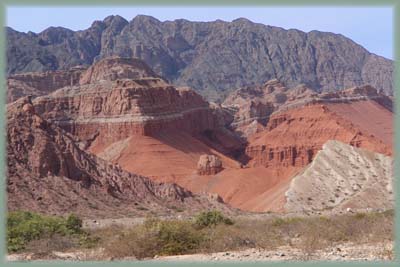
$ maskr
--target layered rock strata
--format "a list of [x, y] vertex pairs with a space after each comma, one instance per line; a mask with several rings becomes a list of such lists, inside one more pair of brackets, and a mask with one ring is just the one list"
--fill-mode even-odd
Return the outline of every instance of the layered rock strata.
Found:
[[299, 174], [292, 179], [289, 189], [285, 192], [286, 198], [285, 210], [289, 212], [304, 212], [326, 210], [372, 210], [389, 209], [394, 207], [393, 180], [393, 159], [385, 155], [353, 147], [338, 141], [330, 141], [324, 144], [322, 149], [317, 154], [315, 158], [310, 165]]
[[101, 60], [87, 69], [82, 75], [79, 81], [80, 85], [94, 83], [98, 81], [105, 80], [111, 81], [119, 79], [140, 79], [148, 77], [161, 78], [146, 64], [142, 61], [136, 58], [107, 57], [107, 58]]
[[174, 184], [167, 184], [154, 182], [145, 177], [126, 172], [119, 167], [81, 150], [73, 136], [43, 119], [37, 114], [29, 99], [24, 98], [9, 105], [7, 109], [8, 122], [7, 133], [8, 142], [7, 147], [7, 178], [8, 210], [15, 210], [21, 209], [37, 211], [49, 214], [62, 214], [75, 212], [85, 217], [106, 217], [122, 215], [128, 212], [139, 215], [146, 210], [162, 213], [170, 212], [168, 206], [185, 208], [190, 206], [190, 210], [202, 209], [211, 206], [224, 209], [224, 205], [208, 200], [208, 196], [195, 196], [190, 192]]
[[[369, 149], [369, 150], [390, 155], [392, 154], [392, 139], [393, 134], [392, 121], [392, 113], [374, 101], [368, 100], [345, 104], [313, 104], [272, 115], [265, 131], [256, 134], [250, 142], [246, 149], [246, 155], [251, 159], [248, 165], [255, 166], [262, 166], [275, 168], [280, 166], [285, 167], [290, 166], [299, 167], [303, 167], [310, 163], [326, 141], [331, 140], [338, 140], [354, 146]], [[373, 117], [358, 116], [366, 113]], [[342, 108], [348, 108], [341, 112], [337, 112]]]
[[71, 86], [79, 84], [81, 77], [82, 73], [87, 69], [83, 67], [76, 67], [66, 71], [54, 71], [26, 73], [11, 75], [7, 78], [7, 103], [12, 102], [22, 97], [30, 95], [34, 97], [48, 94], [62, 87]]
[[186, 88], [177, 88], [171, 85], [156, 75], [142, 62], [136, 59], [111, 58], [99, 62], [87, 70], [83, 75], [79, 86], [66, 87], [46, 96], [40, 97], [34, 100], [36, 110], [46, 118], [79, 138], [100, 146], [124, 139], [132, 135], [152, 135], [165, 130], [175, 130], [184, 131], [193, 134], [199, 133], [216, 128], [220, 123], [218, 118], [205, 100], [193, 91]]
[[262, 85], [248, 86], [237, 90], [228, 96], [222, 105], [229, 110], [230, 110], [234, 117], [231, 127], [243, 137], [248, 138], [253, 134], [260, 131], [263, 127], [255, 127], [255, 125], [266, 126], [272, 114], [274, 114], [307, 105], [321, 103], [347, 103], [364, 100], [372, 100], [392, 111], [392, 98], [380, 93], [374, 88], [368, 85], [358, 87], [354, 87], [340, 91], [317, 93], [303, 85], [291, 88], [286, 88], [279, 80], [274, 79], [269, 81]]

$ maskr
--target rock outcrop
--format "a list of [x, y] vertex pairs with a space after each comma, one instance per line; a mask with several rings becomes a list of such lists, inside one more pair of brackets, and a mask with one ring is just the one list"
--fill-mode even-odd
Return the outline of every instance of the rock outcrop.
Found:
[[243, 144], [235, 134], [225, 127], [231, 120], [230, 114], [218, 105], [211, 105], [198, 94], [189, 88], [178, 88], [169, 84], [161, 78], [156, 76], [144, 63], [136, 59], [131, 60], [113, 57], [99, 61], [83, 74], [80, 85], [62, 88], [48, 95], [35, 98], [33, 102], [37, 113], [79, 139], [80, 147], [104, 159], [118, 164], [127, 171], [147, 176], [159, 181], [179, 183], [185, 178], [196, 172], [198, 159], [203, 153], [217, 155], [226, 166], [239, 166], [240, 164], [231, 158], [239, 151], [243, 151]]
[[318, 95], [314, 91], [304, 86], [299, 86], [295, 88], [291, 89], [286, 88], [281, 82], [276, 79], [273, 79], [261, 85], [249, 86], [239, 89], [230, 94], [225, 100], [222, 105], [224, 107], [230, 109], [234, 117], [233, 121], [230, 125], [238, 134], [247, 139], [253, 134], [258, 132], [264, 128], [268, 122], [270, 116], [282, 106], [292, 102], [295, 100], [299, 102], [309, 98], [313, 95]]
[[345, 210], [350, 209], [354, 211], [358, 210], [379, 209], [390, 209], [394, 207], [393, 181], [393, 158], [380, 154], [350, 146], [338, 141], [328, 141], [318, 153], [310, 165], [298, 175], [293, 178], [289, 188], [286, 192], [286, 200], [285, 209], [289, 212], [296, 212], [330, 210]]
[[7, 74], [62, 69], [66, 70], [77, 65], [90, 65], [99, 59], [111, 56], [134, 57], [142, 59], [157, 73], [178, 85], [190, 86], [210, 99], [222, 99], [229, 91], [252, 84], [260, 84], [270, 79], [278, 78], [289, 87], [304, 84], [317, 92], [335, 90], [368, 84], [387, 94], [393, 94], [393, 76], [394, 65], [392, 61], [371, 53], [343, 35], [316, 31], [304, 32], [293, 29], [287, 30], [277, 27], [264, 25], [241, 18], [230, 22], [219, 21], [209, 22], [193, 22], [181, 19], [161, 22], [151, 17], [139, 15], [129, 22], [119, 16], [110, 16], [101, 21], [96, 21], [87, 29], [80, 31], [73, 31], [59, 27], [51, 27], [40, 33], [26, 33], [18, 32], [10, 28], [6, 28], [7, 50]]
[[104, 80], [113, 81], [119, 79], [141, 79], [149, 77], [156, 78], [161, 78], [150, 68], [143, 61], [136, 58], [109, 57], [101, 60], [87, 69], [82, 75], [80, 79], [79, 84], [89, 84]]
[[12, 102], [22, 97], [27, 96], [31, 96], [35, 97], [48, 94], [60, 88], [67, 86], [73, 86], [79, 83], [82, 73], [87, 69], [83, 67], [76, 67], [69, 70], [63, 71], [52, 71], [29, 73], [10, 75], [7, 80], [7, 103]]
[[168, 207], [172, 206], [199, 210], [212, 205], [224, 209], [224, 204], [212, 203], [207, 195], [200, 197], [174, 184], [167, 184], [154, 182], [145, 177], [126, 172], [119, 167], [85, 152], [80, 149], [74, 137], [65, 131], [41, 118], [35, 111], [34, 107], [28, 98], [23, 98], [7, 107], [8, 124], [7, 131], [7, 178], [8, 210], [20, 209], [37, 211], [49, 214], [62, 214], [74, 212], [86, 217], [108, 217], [124, 215], [128, 212], [139, 215], [148, 210], [161, 213], [171, 212]]
[[255, 135], [250, 141], [246, 149], [246, 153], [251, 159], [249, 165], [254, 166], [276, 167], [281, 166], [285, 167], [290, 166], [304, 167], [311, 162], [324, 143], [330, 140], [338, 140], [354, 146], [369, 149], [369, 150], [390, 155], [392, 154], [392, 145], [393, 127], [392, 122], [393, 114], [382, 106], [371, 100], [364, 100], [351, 103], [342, 104], [338, 103], [322, 104], [312, 104], [278, 113], [271, 116], [268, 124], [265, 130]]
[[[377, 92], [377, 90], [369, 85], [349, 88], [344, 90], [335, 92], [317, 93], [303, 85], [297, 86], [293, 88], [287, 88], [279, 81], [275, 79], [269, 81], [262, 85], [250, 86], [238, 89], [227, 97], [222, 106], [228, 109], [234, 117], [233, 121], [230, 125], [238, 134], [247, 139], [253, 134], [258, 132], [266, 126], [272, 115], [307, 105], [322, 103], [347, 103], [364, 100], [373, 100], [391, 111], [393, 110], [392, 98]], [[281, 118], [274, 118], [271, 127]]]
[[145, 63], [136, 59], [113, 58], [102, 60], [90, 68], [84, 73], [78, 86], [66, 87], [48, 95], [34, 99], [34, 104], [38, 113], [83, 140], [95, 139], [93, 145], [109, 144], [128, 137], [134, 134], [143, 135], [151, 135], [166, 130], [180, 130], [194, 134], [213, 129], [218, 127], [218, 121], [208, 103], [199, 95], [192, 90], [184, 88], [177, 88], [169, 84], [149, 69]]
[[197, 173], [200, 175], [212, 175], [216, 174], [221, 171], [222, 171], [223, 167], [220, 158], [214, 155], [201, 155], [198, 162], [197, 169]]

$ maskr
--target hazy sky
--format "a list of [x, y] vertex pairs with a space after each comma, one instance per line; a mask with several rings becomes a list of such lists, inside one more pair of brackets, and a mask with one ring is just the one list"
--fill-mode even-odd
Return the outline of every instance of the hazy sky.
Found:
[[6, 25], [23, 32], [40, 32], [50, 26], [60, 26], [74, 30], [80, 30], [88, 28], [94, 20], [101, 20], [110, 15], [120, 15], [129, 21], [139, 14], [150, 15], [162, 21], [183, 18], [195, 21], [212, 21], [218, 19], [229, 21], [240, 17], [244, 17], [252, 21], [274, 26], [278, 26], [287, 29], [294, 28], [307, 32], [313, 30], [325, 31], [343, 34], [363, 46], [371, 52], [389, 58], [393, 59], [393, 9], [389, 7], [304, 7], [297, 8], [291, 7], [212, 7], [208, 8], [202, 7], [131, 7], [78, 7], [74, 8], [50, 7], [8, 7]]

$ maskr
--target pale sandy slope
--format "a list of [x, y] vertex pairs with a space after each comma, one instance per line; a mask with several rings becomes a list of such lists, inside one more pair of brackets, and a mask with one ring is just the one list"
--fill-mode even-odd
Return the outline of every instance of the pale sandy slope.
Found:
[[338, 210], [350, 208], [354, 210], [371, 208], [374, 209], [383, 209], [392, 208], [394, 200], [392, 185], [392, 181], [393, 177], [392, 168], [393, 161], [391, 157], [361, 149], [336, 141], [331, 140], [324, 144], [323, 149], [319, 151], [312, 163], [300, 174], [294, 177], [289, 188], [286, 192], [286, 200], [285, 209], [290, 212], [330, 209]]

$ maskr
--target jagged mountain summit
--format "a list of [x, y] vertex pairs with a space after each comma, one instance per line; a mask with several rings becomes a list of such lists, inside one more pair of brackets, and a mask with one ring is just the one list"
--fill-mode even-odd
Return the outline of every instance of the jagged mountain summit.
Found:
[[228, 22], [221, 21], [207, 22], [193, 22], [182, 19], [162, 22], [152, 17], [139, 15], [129, 22], [119, 16], [110, 16], [101, 21], [95, 21], [87, 30], [75, 31], [59, 27], [51, 27], [40, 33], [21, 33], [7, 27], [7, 74], [53, 70], [65, 70], [78, 65], [89, 65], [102, 58], [115, 55], [125, 57], [136, 57], [142, 59], [159, 75], [178, 85], [190, 86], [209, 99], [222, 99], [232, 90], [252, 84], [261, 84], [270, 79], [277, 78], [289, 87], [304, 84], [316, 92], [337, 90], [368, 84], [389, 95], [393, 95], [393, 61], [384, 58], [369, 52], [364, 48], [343, 35], [316, 31], [306, 33], [298, 30], [288, 30], [252, 22], [243, 18]]

